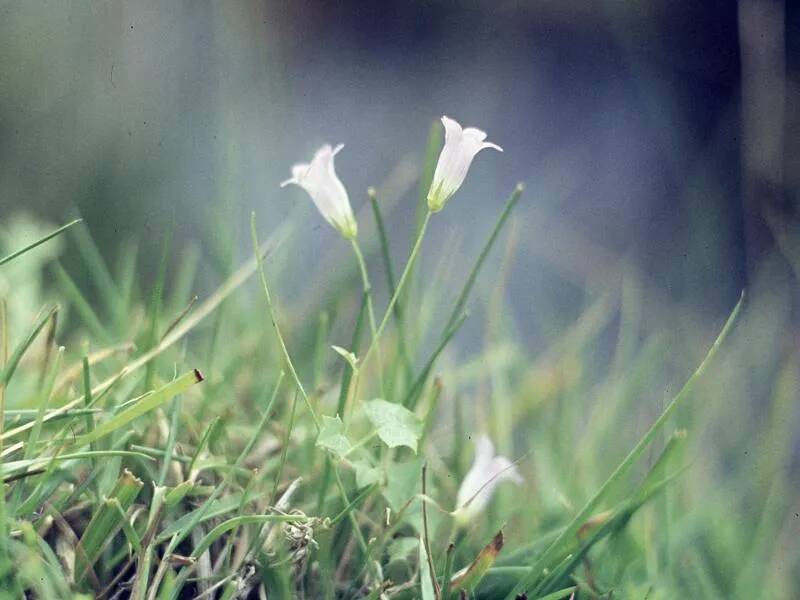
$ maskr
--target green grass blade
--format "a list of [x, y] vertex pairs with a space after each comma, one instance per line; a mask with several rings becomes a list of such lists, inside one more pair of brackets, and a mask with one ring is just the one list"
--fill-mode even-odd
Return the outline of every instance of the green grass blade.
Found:
[[110, 340], [109, 336], [100, 319], [91, 304], [85, 297], [71, 277], [59, 263], [55, 262], [53, 265], [53, 271], [59, 286], [64, 294], [69, 300], [94, 336], [98, 337], [103, 344], [108, 344]]
[[133, 525], [129, 522], [127, 513], [116, 497], [108, 501], [111, 507], [117, 510], [119, 514], [121, 527], [126, 538], [130, 544], [134, 553], [139, 554], [142, 550], [142, 543], [140, 537], [133, 527]]
[[315, 425], [317, 432], [321, 431], [319, 420], [302, 384], [296, 371], [280, 330], [277, 318], [269, 289], [263, 264], [263, 259], [257, 235], [255, 216], [255, 211], [251, 215], [251, 235], [255, 257], [270, 317], [285, 361], [294, 382], [304, 400], [307, 409]]
[[5, 387], [11, 379], [22, 357], [32, 344], [40, 332], [50, 319], [54, 317], [58, 310], [58, 306], [53, 306], [39, 317], [34, 323], [28, 334], [25, 338], [15, 349], [7, 361], [0, 377], [0, 386]]
[[130, 457], [135, 457], [147, 460], [152, 460], [151, 457], [144, 453], [136, 451], [114, 450], [98, 450], [96, 451], [88, 451], [47, 456], [4, 462], [0, 467], [0, 477], [8, 477], [23, 471], [53, 462], [109, 457], [113, 456]]
[[125, 409], [107, 421], [97, 424], [94, 430], [78, 437], [73, 443], [74, 447], [84, 446], [113, 432], [126, 426], [134, 420], [168, 401], [175, 396], [184, 392], [195, 384], [203, 381], [203, 377], [198, 370], [193, 370], [153, 392], [146, 395], [140, 400], [131, 406]]
[[438, 357], [463, 324], [466, 318], [467, 314], [463, 314], [444, 335], [409, 390], [403, 402], [403, 405], [413, 410], [416, 406], [419, 397]]
[[473, 266], [467, 279], [461, 290], [454, 306], [443, 330], [442, 336], [444, 336], [452, 327], [461, 314], [477, 277], [498, 236], [516, 204], [524, 191], [524, 184], [518, 183], [506, 202], [503, 209], [498, 218], [489, 237], [485, 243], [476, 261]]
[[507, 597], [507, 600], [513, 600], [518, 594], [522, 594], [534, 587], [535, 583], [550, 564], [551, 560], [559, 554], [564, 543], [572, 540], [584, 522], [588, 519], [609, 490], [616, 484], [650, 444], [682, 401], [692, 392], [696, 383], [706, 370], [737, 320], [744, 300], [743, 293], [719, 334], [700, 365], [673, 399], [636, 445], [617, 467], [596, 493], [584, 506], [561, 534], [532, 566], [528, 575], [522, 579]]
[[25, 447], [24, 458], [31, 458], [35, 450], [40, 437], [43, 424], [43, 420], [50, 401], [57, 376], [63, 359], [64, 351], [64, 346], [57, 349], [56, 359], [51, 367], [51, 371], [48, 376], [45, 388], [42, 392], [33, 427], [30, 433]]
[[59, 235], [68, 229], [82, 221], [80, 218], [72, 221], [53, 231], [32, 243], [0, 259], [0, 267], [42, 244]]
[[[148, 312], [149, 327], [146, 336], [144, 344], [145, 351], [157, 345], [159, 338], [158, 330], [163, 299], [172, 235], [173, 227], [170, 227], [164, 240], [155, 283], [152, 292]], [[150, 361], [146, 368], [144, 383], [144, 389], [148, 390], [152, 389], [152, 384], [155, 371], [155, 361]]]
[[260, 524], [279, 522], [301, 522], [306, 521], [310, 518], [300, 515], [289, 515], [270, 514], [266, 515], [250, 515], [235, 517], [224, 522], [217, 526], [208, 533], [194, 549], [191, 556], [195, 559], [204, 553], [214, 542], [227, 532], [243, 525]]
[[84, 552], [76, 556], [75, 570], [77, 583], [83, 581], [87, 574], [88, 569], [93, 566], [107, 544], [121, 527], [123, 518], [119, 508], [124, 513], [133, 503], [144, 484], [131, 473], [125, 470], [106, 501], [101, 504], [98, 510], [94, 513], [81, 538], [80, 543]]
[[270, 495], [270, 504], [272, 505], [276, 502], [278, 488], [282, 477], [287, 458], [292, 433], [294, 426], [298, 399], [295, 391], [289, 416], [289, 421], [286, 430], [282, 445], [278, 468], [274, 478], [272, 491]]
[[168, 476], [169, 468], [172, 462], [172, 457], [179, 427], [179, 419], [181, 411], [181, 395], [176, 395], [172, 402], [171, 416], [169, 430], [164, 452], [164, 458], [159, 473], [157, 485], [164, 486]]

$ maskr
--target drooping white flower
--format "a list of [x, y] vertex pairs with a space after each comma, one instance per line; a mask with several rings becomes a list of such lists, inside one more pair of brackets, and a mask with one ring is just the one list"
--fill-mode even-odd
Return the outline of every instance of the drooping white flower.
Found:
[[328, 223], [334, 227], [347, 239], [354, 239], [357, 234], [357, 224], [351, 208], [347, 192], [344, 186], [336, 174], [334, 166], [334, 157], [344, 146], [340, 144], [334, 148], [327, 144], [316, 151], [310, 163], [303, 163], [295, 164], [292, 168], [292, 177], [281, 183], [281, 187], [292, 184], [302, 187], [309, 195], [319, 211]]
[[491, 148], [502, 152], [502, 148], [493, 143], [485, 142], [487, 133], [475, 128], [468, 128], [462, 129], [461, 125], [453, 119], [443, 116], [441, 120], [445, 129], [445, 142], [439, 157], [427, 199], [429, 208], [433, 213], [442, 210], [446, 203], [462, 185], [475, 155], [480, 151], [487, 148]]
[[511, 481], [519, 485], [523, 483], [523, 479], [513, 463], [506, 457], [496, 455], [494, 447], [490, 439], [485, 435], [481, 435], [477, 440], [473, 464], [463, 480], [457, 494], [455, 517], [458, 524], [464, 525], [470, 522], [486, 508], [497, 485], [503, 481]]

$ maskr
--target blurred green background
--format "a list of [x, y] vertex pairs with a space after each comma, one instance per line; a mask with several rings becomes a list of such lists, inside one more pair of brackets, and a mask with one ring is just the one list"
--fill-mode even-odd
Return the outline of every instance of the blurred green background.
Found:
[[[745, 232], [746, 210], [743, 143], [747, 140], [739, 11], [736, 2], [605, 1], [465, 2], [3, 2], [0, 12], [0, 200], [3, 216], [29, 210], [54, 222], [79, 213], [112, 260], [122, 239], [161, 238], [174, 213], [177, 238], [228, 245], [219, 224], [238, 230], [252, 209], [269, 228], [289, 217], [300, 196], [277, 188], [292, 163], [305, 158], [323, 141], [347, 144], [337, 166], [357, 208], [364, 204], [366, 186], [378, 185], [385, 203], [398, 206], [390, 224], [399, 247], [405, 252], [416, 181], [428, 125], [443, 113], [484, 129], [507, 153], [479, 160], [449, 219], [449, 231], [467, 251], [477, 246], [476, 234], [518, 179], [528, 182], [529, 192], [519, 215], [521, 246], [511, 284], [513, 295], [526, 299], [515, 308], [526, 333], [535, 338], [576, 297], [574, 288], [601, 284], [622, 259], [632, 262], [658, 295], [706, 315], [722, 315], [747, 281]], [[797, 46], [797, 8], [770, 1], [746, 3], [774, 6], [781, 17], [785, 112], [771, 128], [783, 131], [779, 211], [784, 214], [797, 189]], [[312, 216], [297, 224], [315, 256], [335, 238]], [[759, 89], [772, 66], [756, 64], [753, 85]], [[145, 265], [157, 262], [157, 244], [144, 244]]]
[[[507, 152], [480, 158], [431, 245], [448, 245], [469, 256], [478, 250], [484, 227], [517, 181], [525, 181], [529, 189], [515, 217], [515, 251], [507, 282], [514, 321], [531, 348], [537, 348], [575, 319], [588, 292], [610, 289], [625, 271], [646, 291], [648, 316], [668, 322], [676, 315], [700, 321], [722, 318], [743, 288], [757, 285], [759, 274], [769, 289], [794, 286], [789, 259], [777, 249], [773, 228], [791, 231], [799, 182], [798, 10], [795, 4], [764, 0], [705, 2], [547, 1], [533, 2], [144, 2], [2, 2], [0, 10], [0, 213], [7, 224], [17, 213], [32, 213], [52, 223], [80, 215], [112, 265], [126, 241], [138, 241], [144, 273], [153, 273], [166, 232], [175, 231], [171, 251], [178, 259], [189, 243], [204, 247], [202, 274], [212, 285], [248, 247], [241, 234], [252, 209], [266, 230], [294, 219], [293, 241], [308, 250], [291, 257], [297, 273], [323, 273], [332, 265], [321, 257], [345, 252], [299, 192], [277, 188], [293, 163], [306, 158], [322, 142], [347, 144], [336, 165], [357, 210], [366, 208], [366, 186], [377, 186], [398, 260], [407, 252], [425, 140], [431, 123], [443, 113], [483, 129]], [[67, 267], [81, 264], [74, 254], [63, 259]], [[455, 261], [454, 279], [469, 263]]]

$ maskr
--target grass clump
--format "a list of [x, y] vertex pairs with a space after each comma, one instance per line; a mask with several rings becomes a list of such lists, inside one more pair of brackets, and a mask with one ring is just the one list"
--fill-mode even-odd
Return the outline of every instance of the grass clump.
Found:
[[[499, 331], [473, 361], [460, 366], [449, 351], [485, 265], [524, 189], [515, 188], [461, 286], [419, 270], [424, 235], [441, 218], [425, 208], [427, 185], [422, 183], [420, 222], [410, 256], [396, 279], [388, 232], [375, 191], [369, 193], [376, 234], [362, 250], [346, 220], [356, 269], [341, 269], [335, 292], [314, 300], [312, 313], [302, 313], [281, 296], [280, 277], [270, 277], [271, 257], [288, 251], [271, 237], [262, 245], [253, 217], [250, 230], [255, 254], [203, 299], [194, 295], [192, 260], [173, 273], [167, 268], [168, 244], [152, 290], [136, 290], [134, 250], [123, 256], [121, 271], [110, 269], [79, 224], [71, 223], [10, 253], [0, 266], [24, 265], [27, 252], [61, 234], [103, 290], [89, 296], [58, 263], [36, 262], [55, 277], [58, 304], [47, 305], [23, 327], [20, 305], [3, 303], [0, 414], [3, 492], [0, 496], [0, 588], [7, 597], [176, 599], [181, 598], [568, 598], [785, 597], [796, 565], [796, 541], [771, 542], [791, 516], [785, 497], [790, 481], [784, 474], [792, 432], [785, 426], [796, 389], [796, 364], [784, 362], [753, 454], [765, 462], [762, 482], [719, 470], [727, 441], [707, 452], [707, 435], [726, 408], [716, 401], [746, 348], [733, 332], [743, 307], [740, 300], [714, 341], [706, 328], [679, 347], [697, 357], [700, 337], [708, 349], [695, 370], [668, 352], [664, 330], [643, 328], [640, 297], [615, 289], [587, 295], [588, 309], [540, 355], [532, 358], [503, 319], [502, 303], [483, 307]], [[652, 393], [680, 371], [688, 382], [659, 410], [653, 411]], [[617, 328], [616, 354], [602, 370], [586, 367], [603, 351], [602, 334]], [[382, 267], [388, 299], [382, 310], [367, 268]], [[478, 484], [461, 507], [455, 501], [470, 475]], [[478, 440], [483, 433], [497, 444], [482, 462]], [[744, 505], [757, 508], [738, 521], [720, 519], [720, 510], [740, 515]], [[260, 282], [260, 303], [246, 284], [254, 274]], [[712, 361], [730, 345], [732, 359]]]

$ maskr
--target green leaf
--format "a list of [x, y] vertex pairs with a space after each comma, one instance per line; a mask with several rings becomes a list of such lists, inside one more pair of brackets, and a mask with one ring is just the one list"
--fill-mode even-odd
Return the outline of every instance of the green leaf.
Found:
[[216, 456], [223, 456], [225, 453], [225, 449], [227, 437], [224, 420], [219, 419], [214, 421], [214, 424], [208, 436], [208, 448], [211, 453]]
[[417, 449], [417, 443], [422, 434], [422, 424], [415, 414], [402, 406], [379, 399], [375, 399], [366, 404], [366, 415], [376, 428], [379, 436], [389, 448], [401, 446], [406, 446], [410, 448], [416, 453]]
[[323, 416], [321, 428], [317, 440], [316, 445], [342, 458], [350, 449], [351, 445], [345, 434], [345, 426], [338, 415], [334, 417]]
[[473, 561], [462, 573], [456, 575], [451, 582], [452, 589], [457, 590], [465, 590], [471, 595], [477, 586], [489, 570], [493, 565], [504, 544], [502, 531], [499, 531], [494, 537], [491, 542], [484, 547]]
[[[423, 532], [422, 505], [418, 497], [421, 491], [421, 481], [422, 457], [417, 457], [410, 461], [399, 463], [393, 463], [386, 473], [386, 484], [381, 493], [387, 501], [392, 511], [391, 518], [393, 523], [398, 518], [419, 533]], [[436, 538], [436, 533], [444, 521], [442, 514], [437, 510], [428, 510], [429, 536]], [[428, 489], [428, 494], [435, 497], [437, 492], [429, 482]]]
[[355, 472], [357, 488], [360, 488], [381, 482], [382, 478], [381, 470], [377, 467], [373, 467], [369, 462], [363, 459], [353, 460], [351, 464]]
[[419, 487], [421, 472], [422, 461], [418, 458], [404, 463], [394, 463], [388, 473], [387, 487], [383, 490], [383, 494], [393, 511], [397, 512], [401, 510], [405, 504], [419, 492]]

